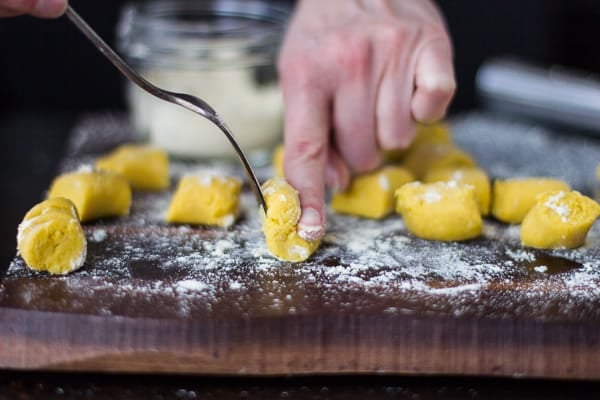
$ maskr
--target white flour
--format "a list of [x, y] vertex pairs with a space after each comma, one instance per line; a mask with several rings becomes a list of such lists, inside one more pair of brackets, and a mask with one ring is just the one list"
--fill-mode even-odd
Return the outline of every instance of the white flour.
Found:
[[[278, 261], [270, 255], [265, 245], [255, 198], [248, 191], [242, 195], [241, 218], [229, 230], [183, 226], [167, 226], [163, 217], [173, 192], [135, 194], [131, 215], [115, 223], [108, 221], [86, 226], [89, 242], [89, 257], [83, 269], [66, 277], [42, 278], [20, 286], [20, 305], [36, 304], [49, 309], [83, 310], [80, 299], [94, 297], [103, 298], [94, 313], [136, 315], [142, 304], [158, 304], [158, 316], [192, 317], [227, 310], [235, 310], [242, 315], [261, 315], [276, 311], [295, 315], [310, 312], [317, 303], [327, 311], [375, 311], [385, 313], [423, 313], [478, 317], [527, 315], [543, 319], [576, 319], [579, 313], [600, 321], [600, 222], [593, 225], [584, 248], [571, 250], [538, 251], [521, 247], [518, 227], [486, 220], [482, 238], [464, 243], [445, 243], [420, 240], [407, 233], [400, 217], [394, 214], [381, 222], [328, 213], [328, 232], [320, 249], [305, 263], [293, 264]], [[516, 146], [490, 133], [495, 123], [474, 115], [455, 121], [455, 136], [467, 150], [476, 153], [480, 145], [495, 148], [490, 159], [478, 158], [482, 165], [487, 164], [494, 176], [539, 175], [536, 155], [548, 159], [545, 150], [556, 153], [547, 163], [559, 166], [587, 159], [579, 148], [566, 161], [539, 129], [523, 134], [523, 126], [499, 124], [508, 137], [518, 135], [523, 146]], [[0, 303], [12, 280], [34, 275], [16, 258], [0, 288]], [[541, 146], [541, 150], [524, 151], [524, 157], [535, 162], [528, 164], [501, 159], [498, 154], [510, 154], [528, 146]], [[566, 179], [572, 171], [578, 171], [578, 179], [569, 181], [574, 187], [586, 185], [588, 175], [573, 165], [563, 171]], [[174, 163], [171, 170], [174, 178], [198, 169], [197, 165]], [[59, 287], [65, 298], [51, 299], [48, 294]], [[227, 163], [221, 170], [224, 174], [241, 173]], [[273, 173], [266, 169], [256, 171], [262, 181]], [[81, 158], [64, 163], [66, 169], [85, 160]], [[547, 170], [545, 175], [554, 175], [556, 168]], [[597, 148], [587, 146], [594, 153]]]

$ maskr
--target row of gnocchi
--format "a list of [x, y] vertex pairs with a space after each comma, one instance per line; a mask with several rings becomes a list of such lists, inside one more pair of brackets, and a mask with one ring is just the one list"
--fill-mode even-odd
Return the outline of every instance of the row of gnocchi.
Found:
[[[335, 212], [380, 220], [395, 211], [402, 215], [407, 229], [415, 235], [424, 239], [452, 241], [471, 239], [481, 234], [484, 217], [491, 213], [498, 220], [514, 224], [522, 223], [521, 238], [524, 245], [543, 248], [576, 247], [583, 243], [591, 225], [600, 213], [600, 206], [591, 199], [569, 189], [564, 181], [546, 178], [521, 178], [494, 182], [493, 188], [485, 171], [478, 167], [470, 155], [453, 144], [449, 130], [442, 124], [419, 127], [416, 139], [408, 150], [385, 154], [389, 164], [379, 170], [355, 177], [347, 190], [332, 196], [331, 207]], [[107, 217], [117, 217], [129, 214], [132, 190], [166, 190], [169, 186], [169, 158], [163, 151], [147, 146], [125, 145], [96, 161], [93, 169], [63, 174], [54, 180], [48, 193], [49, 200], [36, 206], [25, 216], [18, 233], [18, 251], [25, 261], [33, 269], [63, 274], [79, 268], [85, 260], [85, 235], [72, 224]], [[166, 222], [227, 227], [234, 223], [239, 211], [240, 181], [232, 177], [209, 175], [189, 175], [181, 178], [166, 213]], [[282, 150], [278, 149], [274, 156], [274, 167], [278, 177], [265, 182], [264, 191], [268, 209], [262, 220], [267, 246], [276, 258], [294, 262], [306, 260], [320, 246], [318, 241], [307, 241], [296, 235], [296, 224], [301, 213], [297, 192], [282, 178]], [[66, 210], [65, 201], [73, 205], [70, 220], [55, 216]]]
[[[424, 239], [443, 241], [458, 241], [472, 239], [482, 234], [484, 217], [490, 216], [506, 224], [520, 224], [520, 236], [522, 245], [539, 248], [574, 248], [582, 245], [592, 224], [600, 215], [600, 206], [596, 201], [573, 190], [563, 180], [545, 177], [522, 177], [491, 181], [487, 173], [477, 165], [473, 157], [455, 144], [447, 126], [443, 124], [419, 125], [415, 140], [407, 150], [386, 153], [387, 165], [373, 172], [354, 177], [346, 190], [332, 195], [330, 206], [334, 212], [374, 219], [381, 219], [395, 212], [401, 215], [407, 229], [416, 236]], [[283, 148], [279, 146], [274, 155], [274, 168], [278, 176], [283, 176]], [[600, 164], [597, 173], [600, 183]]]
[[[130, 211], [133, 191], [166, 191], [170, 184], [169, 159], [164, 151], [146, 145], [123, 145], [111, 153], [97, 159], [93, 166], [60, 175], [54, 179], [48, 192], [48, 198], [29, 210], [19, 225], [17, 235], [17, 252], [31, 269], [57, 274], [65, 274], [78, 269], [84, 264], [87, 252], [87, 242], [81, 224], [102, 218], [127, 216]], [[238, 212], [238, 199], [242, 184], [238, 179], [208, 175], [204, 176], [189, 175], [181, 179], [166, 214], [166, 222], [227, 226], [233, 223]]]

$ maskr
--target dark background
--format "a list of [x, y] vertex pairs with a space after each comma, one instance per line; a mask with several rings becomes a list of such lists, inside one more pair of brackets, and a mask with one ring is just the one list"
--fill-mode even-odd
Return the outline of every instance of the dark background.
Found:
[[[592, 0], [507, 0], [503, 1], [439, 0], [439, 4], [445, 14], [455, 47], [457, 76], [459, 89], [453, 105], [453, 112], [473, 107], [477, 104], [473, 91], [473, 79], [478, 66], [485, 60], [493, 56], [507, 54], [516, 55], [543, 65], [560, 64], [600, 72], [600, 2]], [[117, 72], [65, 18], [54, 20], [40, 20], [28, 17], [0, 20], [0, 112], [5, 113], [20, 110], [40, 109], [45, 111], [78, 113], [103, 109], [123, 108], [122, 81]], [[125, 2], [121, 0], [106, 0], [94, 2], [80, 0], [71, 2], [73, 6], [107, 42], [114, 44], [114, 36], [119, 9]]]
[[[56, 171], [57, 163], [63, 152], [65, 140], [74, 123], [86, 113], [110, 110], [125, 110], [123, 83], [119, 74], [66, 19], [40, 20], [27, 17], [0, 19], [0, 277], [15, 254], [17, 225], [28, 208], [41, 199]], [[20, 374], [0, 372], [0, 398], [28, 398], [26, 392], [37, 398], [79, 398], [90, 395], [95, 398], [183, 398], [182, 388], [197, 390], [200, 397], [242, 398], [243, 392], [257, 398], [285, 398], [290, 393], [296, 398], [442, 398], [453, 399], [478, 398], [499, 399], [510, 398], [529, 399], [598, 398], [598, 382], [558, 382], [507, 380], [475, 380], [435, 379], [350, 378], [355, 386], [348, 386], [348, 380], [328, 381], [226, 382], [186, 377], [176, 379], [121, 376], [90, 376]], [[474, 88], [474, 75], [483, 61], [498, 55], [514, 55], [544, 66], [559, 64], [600, 74], [600, 2], [592, 0], [440, 0], [455, 46], [458, 91], [451, 109], [453, 114], [480, 107]], [[108, 43], [114, 44], [114, 32], [119, 10], [124, 1], [114, 0], [85, 1], [73, 0], [72, 5]]]
[[[0, 178], [4, 192], [0, 196], [0, 263], [6, 266], [14, 254], [16, 227], [25, 211], [40, 199], [56, 171], [56, 164], [63, 151], [65, 137], [77, 119], [86, 113], [108, 110], [124, 110], [123, 82], [120, 75], [66, 19], [42, 20], [29, 17], [0, 19]], [[483, 61], [498, 55], [514, 55], [544, 66], [557, 64], [600, 73], [600, 2], [592, 0], [508, 0], [502, 1], [440, 0], [439, 4], [445, 15], [454, 42], [458, 90], [450, 112], [455, 114], [479, 106], [473, 85], [475, 73]], [[114, 44], [115, 27], [123, 1], [115, 0], [90, 1], [74, 0], [71, 4], [107, 42]]]

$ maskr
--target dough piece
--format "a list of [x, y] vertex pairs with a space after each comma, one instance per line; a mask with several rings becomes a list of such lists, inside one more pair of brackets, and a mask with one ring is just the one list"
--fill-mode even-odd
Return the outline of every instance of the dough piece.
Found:
[[282, 143], [281, 145], [277, 146], [273, 153], [273, 155], [272, 166], [276, 177], [280, 177], [283, 178], [284, 176], [284, 169], [283, 165], [284, 153], [284, 147]]
[[49, 191], [48, 198], [63, 197], [68, 198], [74, 203], [81, 221], [84, 222], [100, 218], [124, 216], [128, 214], [131, 204], [131, 189], [129, 183], [121, 176], [110, 172], [92, 171], [80, 171], [63, 174], [54, 179]]
[[590, 198], [582, 195], [576, 191], [550, 191], [538, 195], [535, 205], [529, 211], [522, 222], [520, 235], [522, 244], [526, 246], [545, 249], [568, 248], [577, 248], [584, 244], [587, 234], [593, 223], [600, 215], [600, 205]]
[[443, 122], [438, 122], [431, 124], [426, 124], [418, 123], [416, 127], [416, 134], [409, 148], [396, 150], [384, 151], [384, 159], [388, 161], [395, 162], [400, 162], [408, 152], [424, 143], [433, 144], [449, 144], [453, 142], [449, 126]]
[[320, 240], [314, 241], [308, 241], [300, 237], [297, 233], [297, 224], [301, 214], [300, 202], [298, 192], [282, 178], [276, 177], [267, 181], [263, 186], [263, 191], [267, 208], [267, 212], [262, 214], [262, 226], [266, 241], [267, 246], [273, 256], [284, 261], [295, 262], [303, 261], [309, 258], [320, 245]]
[[42, 202], [36, 205], [27, 213], [18, 227], [17, 242], [18, 253], [30, 268], [37, 271], [44, 271], [53, 274], [65, 274], [77, 270], [84, 264], [87, 253], [87, 243], [84, 231], [77, 217], [74, 204], [65, 198], [53, 198]]
[[417, 179], [423, 179], [427, 172], [433, 169], [445, 167], [468, 167], [476, 165], [474, 159], [466, 152], [452, 144], [446, 143], [423, 143], [410, 150], [404, 159], [403, 165], [409, 169]]
[[58, 212], [64, 214], [68, 215], [78, 220], [79, 218], [76, 208], [72, 201], [66, 198], [60, 197], [56, 197], [54, 198], [48, 199], [41, 202], [32, 207], [26, 214], [23, 219], [25, 221], [41, 215]]
[[167, 154], [163, 151], [154, 147], [143, 145], [128, 144], [119, 147], [111, 153], [96, 160], [95, 167], [99, 170], [110, 171], [122, 175], [130, 184], [132, 189], [137, 190], [163, 190], [169, 188], [169, 160]]
[[526, 214], [536, 202], [536, 197], [543, 192], [557, 190], [570, 190], [569, 184], [559, 179], [535, 177], [529, 178], [516, 178], [504, 180], [496, 180], [493, 185], [492, 215], [499, 220], [506, 223], [517, 224], [521, 223]]
[[234, 223], [239, 213], [239, 204], [241, 188], [241, 183], [239, 179], [233, 177], [219, 176], [209, 173], [200, 173], [182, 177], [174, 194], [167, 211], [166, 222], [174, 223], [228, 227]]
[[452, 182], [439, 182], [423, 184], [419, 182], [406, 183], [396, 191], [397, 203], [397, 210], [402, 216], [407, 229], [416, 236], [424, 239], [444, 241], [459, 241], [474, 238], [481, 234], [483, 225], [473, 186]]
[[405, 184], [414, 180], [413, 175], [405, 168], [398, 166], [387, 166], [376, 171], [358, 176], [353, 178], [347, 191], [335, 193], [332, 197], [331, 206], [334, 211], [341, 213], [355, 215], [368, 218], [377, 219], [385, 217], [394, 211], [394, 194], [396, 189]]
[[476, 167], [447, 167], [443, 168], [437, 168], [429, 171], [422, 180], [427, 183], [442, 181], [446, 182], [453, 181], [463, 184], [468, 184], [473, 186], [481, 214], [484, 216], [489, 214], [490, 207], [491, 189], [490, 179], [487, 174], [483, 169]]

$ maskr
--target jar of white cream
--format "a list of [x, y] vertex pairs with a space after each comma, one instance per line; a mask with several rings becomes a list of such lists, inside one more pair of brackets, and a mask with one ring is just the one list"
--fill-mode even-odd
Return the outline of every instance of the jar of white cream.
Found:
[[[275, 60], [291, 9], [276, 3], [260, 0], [151, 0], [126, 5], [121, 14], [118, 30], [118, 47], [130, 64], [152, 83], [168, 90], [192, 94], [208, 102], [229, 126], [242, 147], [248, 153], [268, 151], [282, 139], [283, 102], [277, 80]], [[172, 155], [183, 159], [235, 158], [235, 152], [220, 130], [207, 120], [187, 110], [155, 98], [130, 83], [127, 89], [128, 100], [134, 129], [152, 144], [164, 149]]]

